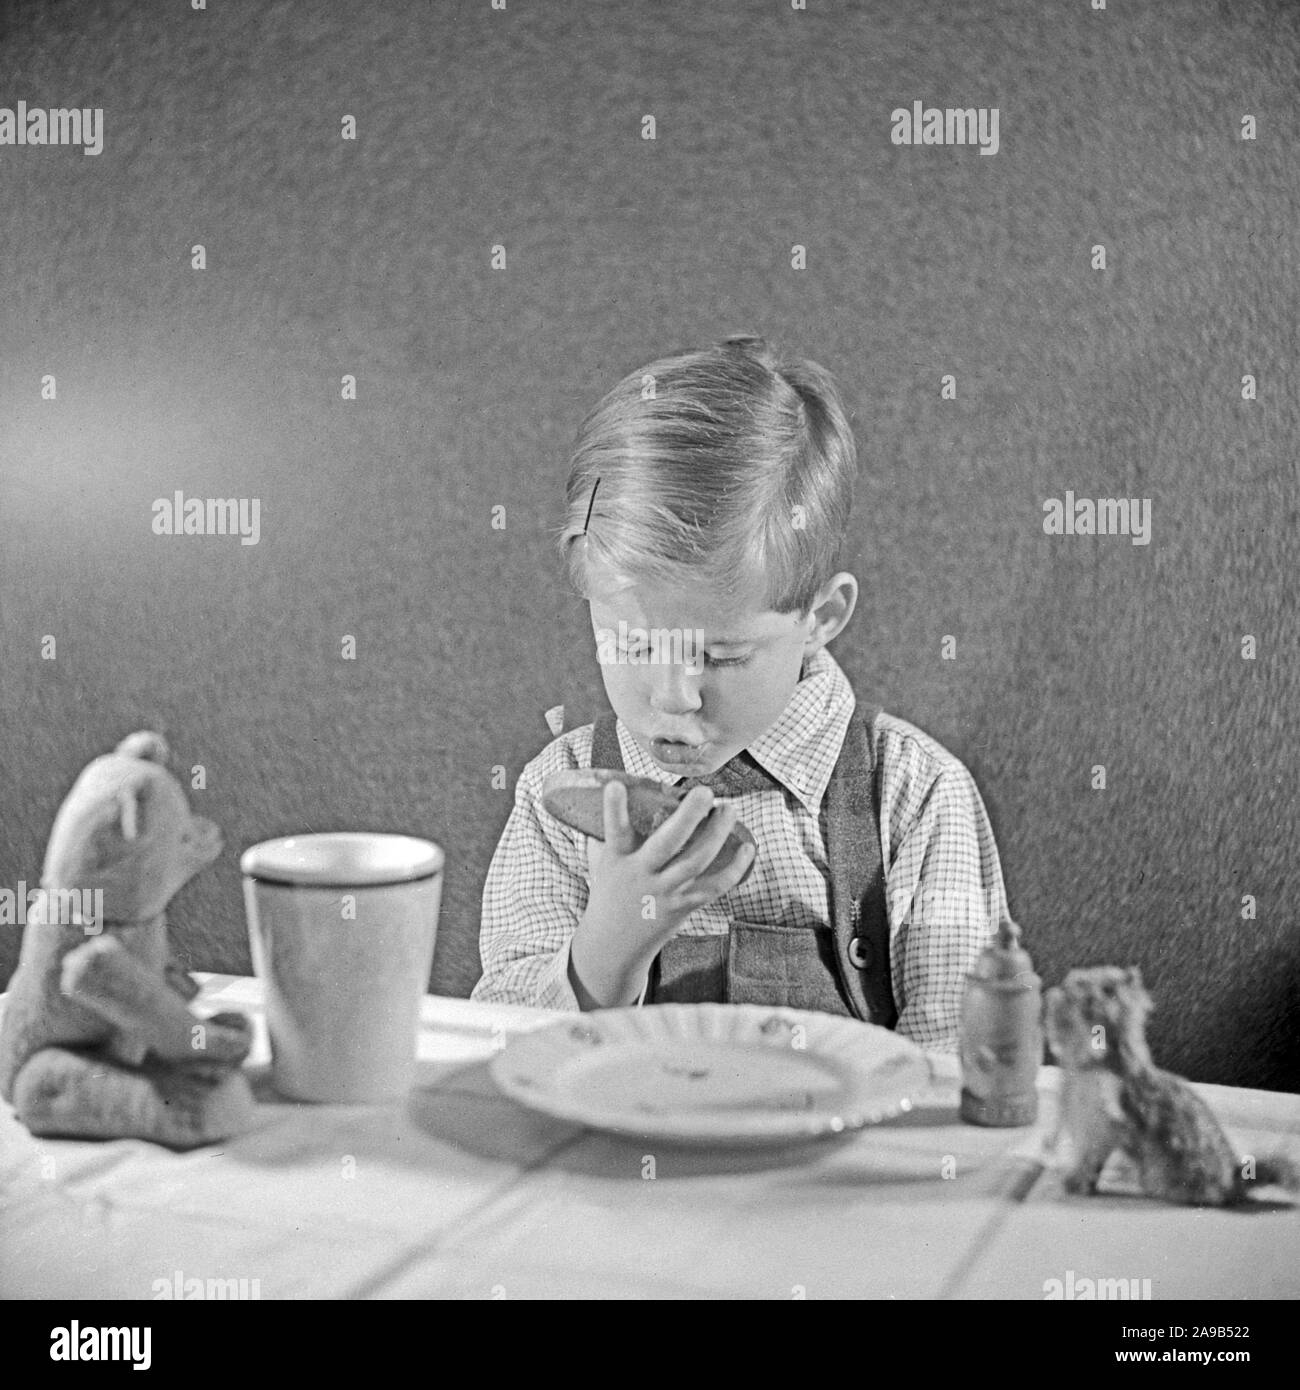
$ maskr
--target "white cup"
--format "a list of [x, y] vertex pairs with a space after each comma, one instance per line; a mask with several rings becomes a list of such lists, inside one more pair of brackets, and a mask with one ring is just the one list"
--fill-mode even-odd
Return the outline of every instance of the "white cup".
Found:
[[240, 860], [254, 969], [263, 983], [275, 1088], [289, 1098], [308, 1101], [374, 1103], [401, 1098], [414, 1080], [420, 1002], [428, 987], [443, 883], [444, 853], [439, 846], [421, 839], [381, 833], [349, 832], [285, 837], [251, 846]]

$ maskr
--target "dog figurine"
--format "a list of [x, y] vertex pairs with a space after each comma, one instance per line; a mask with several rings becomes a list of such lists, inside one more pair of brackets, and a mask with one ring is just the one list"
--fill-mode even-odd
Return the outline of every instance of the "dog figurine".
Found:
[[[169, 961], [165, 908], [178, 889], [218, 857], [223, 843], [216, 824], [192, 814], [179, 781], [167, 770], [168, 746], [159, 734], [138, 731], [84, 769], [55, 816], [45, 859], [39, 897], [28, 916], [18, 968], [11, 981], [0, 1031], [0, 1096], [12, 1103], [21, 1122], [35, 1135], [92, 1138], [137, 1137], [180, 1150], [207, 1144], [251, 1128], [253, 1096], [240, 1067], [251, 1044], [251, 1027], [243, 1014], [225, 1012], [202, 1020], [187, 1007], [199, 986]], [[89, 900], [98, 906], [90, 917], [76, 906]]]
[[1153, 1005], [1137, 968], [1102, 967], [1070, 971], [1061, 986], [1048, 991], [1045, 1001], [1046, 1034], [1052, 1051], [1063, 1070], [1057, 1138], [1068, 1137], [1073, 1158], [1063, 1183], [1071, 1193], [1095, 1193], [1105, 1163], [1118, 1149], [1135, 1164], [1141, 1188], [1147, 1196], [1188, 1205], [1231, 1206], [1246, 1202], [1252, 1189], [1276, 1183], [1293, 1191], [1300, 1187], [1300, 1169], [1286, 1156], [1251, 1161], [1240, 1159], [1207, 1105], [1183, 1079], [1155, 1068], [1145, 1040], [1145, 1021]]

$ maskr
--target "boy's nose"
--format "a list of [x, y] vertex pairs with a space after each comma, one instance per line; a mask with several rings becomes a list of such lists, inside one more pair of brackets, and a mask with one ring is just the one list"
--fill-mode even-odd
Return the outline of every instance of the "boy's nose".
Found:
[[698, 683], [698, 673], [692, 673], [684, 663], [666, 663], [646, 667], [651, 683], [649, 701], [652, 708], [657, 712], [669, 715], [679, 715], [693, 712], [701, 707]]

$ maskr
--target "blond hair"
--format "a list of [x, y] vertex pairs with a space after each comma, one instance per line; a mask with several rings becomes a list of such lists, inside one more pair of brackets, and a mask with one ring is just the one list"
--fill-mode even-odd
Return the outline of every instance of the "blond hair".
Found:
[[854, 437], [832, 376], [814, 361], [778, 360], [761, 338], [739, 335], [710, 347], [661, 358], [626, 376], [584, 419], [576, 439], [566, 491], [566, 517], [558, 540], [575, 589], [586, 596], [586, 563], [595, 559], [630, 579], [675, 582], [703, 577], [727, 591], [758, 579], [772, 612], [807, 612], [820, 588], [835, 571], [852, 506], [856, 458]]

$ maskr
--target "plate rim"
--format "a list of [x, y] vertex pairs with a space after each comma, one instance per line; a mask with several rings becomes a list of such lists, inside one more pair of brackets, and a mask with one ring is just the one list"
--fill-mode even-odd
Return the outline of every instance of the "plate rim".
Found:
[[[916, 1043], [893, 1030], [855, 1018], [779, 1005], [703, 1003], [671, 1003], [574, 1013], [511, 1037], [489, 1063], [489, 1072], [501, 1093], [524, 1108], [600, 1133], [688, 1145], [738, 1146], [795, 1143], [853, 1132], [909, 1112], [917, 1094], [934, 1081], [934, 1070], [927, 1053]], [[520, 1064], [521, 1054], [554, 1044], [564, 1033], [588, 1020], [617, 1017], [620, 1024], [646, 1015], [646, 1009], [672, 1011], [679, 1017], [727, 1016], [735, 1020], [742, 1011], [756, 1026], [775, 1017], [790, 1025], [812, 1024], [822, 1033], [865, 1029], [888, 1038], [895, 1052], [913, 1066], [913, 1078], [900, 1081], [897, 1095], [869, 1105], [847, 1106], [837, 1113], [778, 1110], [747, 1112], [751, 1123], [731, 1129], [703, 1111], [698, 1127], [683, 1113], [637, 1115], [627, 1111], [601, 1113], [557, 1094], [518, 1083], [509, 1069]], [[823, 1057], [844, 1069], [843, 1062], [822, 1050]], [[810, 1039], [808, 1049], [818, 1051], [816, 1043]]]

